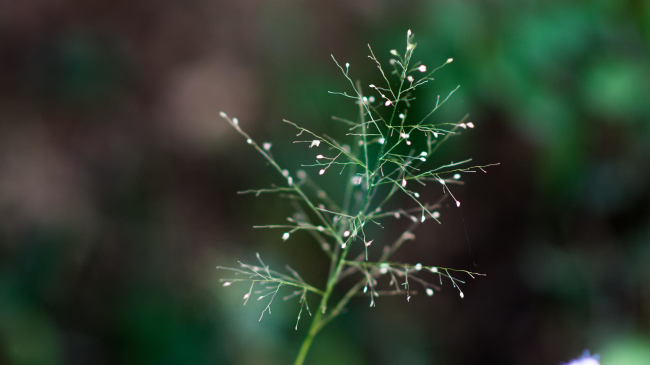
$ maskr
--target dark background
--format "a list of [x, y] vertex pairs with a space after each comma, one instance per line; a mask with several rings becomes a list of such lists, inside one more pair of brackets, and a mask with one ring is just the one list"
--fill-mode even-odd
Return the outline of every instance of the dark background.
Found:
[[[306, 315], [295, 332], [297, 301], [274, 301], [273, 312], [258, 323], [264, 302], [240, 303], [246, 284], [222, 288], [215, 266], [254, 261], [256, 251], [277, 270], [289, 263], [312, 284], [322, 287], [328, 263], [307, 235], [296, 234], [283, 243], [280, 231], [252, 230], [254, 224], [280, 223], [291, 211], [287, 202], [270, 197], [237, 196], [236, 191], [283, 182], [217, 114], [222, 110], [237, 118], [257, 141], [272, 141], [276, 158], [294, 172], [314, 152], [293, 143], [295, 131], [280, 119], [290, 119], [312, 129], [346, 138], [330, 116], [354, 117], [354, 104], [326, 92], [350, 90], [329, 56], [351, 63], [351, 75], [367, 85], [382, 80], [367, 53], [367, 42], [385, 63], [390, 49], [403, 49], [407, 28], [416, 33], [416, 58], [431, 66], [455, 58], [418, 97], [414, 113], [425, 113], [437, 96], [462, 87], [434, 117], [434, 122], [455, 122], [467, 112], [477, 128], [450, 143], [436, 158], [437, 165], [472, 157], [476, 163], [502, 163], [487, 174], [466, 174], [466, 185], [453, 191], [463, 203], [461, 216], [455, 208], [442, 209], [443, 225], [426, 224], [398, 258], [404, 261], [469, 269], [466, 228], [478, 270], [488, 275], [464, 285], [465, 300], [447, 283], [433, 298], [380, 297], [376, 308], [368, 308], [367, 299], [353, 299], [348, 312], [318, 334], [307, 364], [557, 364], [575, 357], [585, 349], [601, 354], [603, 365], [649, 365], [650, 361], [650, 2], [640, 0], [548, 1], [518, 0], [468, 1], [128, 0], [1, 0], [0, 5], [0, 364], [286, 364], [292, 362], [309, 323]], [[336, 192], [342, 183], [333, 176], [326, 180]], [[397, 223], [386, 228], [387, 237], [402, 228]]]

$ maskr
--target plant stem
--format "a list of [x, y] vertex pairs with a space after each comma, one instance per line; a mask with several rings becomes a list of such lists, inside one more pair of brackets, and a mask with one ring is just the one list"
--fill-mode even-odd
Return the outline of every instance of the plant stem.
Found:
[[314, 338], [318, 332], [322, 329], [324, 323], [321, 319], [327, 307], [328, 300], [335, 286], [346, 258], [346, 256], [351, 245], [347, 245], [347, 247], [342, 251], [340, 259], [339, 259], [334, 273], [329, 279], [316, 314], [311, 324], [307, 335], [304, 340], [294, 363], [294, 365], [301, 365], [303, 364]]

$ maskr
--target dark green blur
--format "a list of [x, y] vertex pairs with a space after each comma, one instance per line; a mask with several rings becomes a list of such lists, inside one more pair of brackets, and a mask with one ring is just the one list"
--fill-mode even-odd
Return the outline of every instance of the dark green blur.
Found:
[[[639, 0], [551, 1], [387, 1], [107, 1], [65, 1], [0, 3], [0, 364], [291, 364], [311, 319], [304, 312], [298, 330], [294, 330], [298, 301], [276, 299], [269, 314], [257, 322], [266, 302], [253, 300], [242, 308], [246, 283], [223, 288], [216, 267], [254, 261], [256, 251], [278, 271], [288, 263], [313, 285], [323, 287], [329, 262], [308, 235], [298, 233], [282, 243], [282, 231], [253, 230], [252, 225], [282, 223], [292, 211], [289, 202], [272, 196], [240, 196], [235, 192], [284, 182], [217, 114], [222, 110], [239, 119], [240, 125], [260, 143], [271, 140], [277, 161], [294, 171], [323, 151], [309, 150], [283, 118], [345, 141], [344, 130], [330, 116], [355, 118], [356, 105], [327, 91], [351, 91], [330, 56], [350, 65], [350, 75], [366, 86], [382, 82], [366, 45], [388, 66], [389, 49], [404, 50], [407, 28], [416, 33], [416, 58], [432, 68], [454, 57], [416, 96], [412, 113], [424, 115], [457, 84], [462, 87], [431, 119], [436, 122], [456, 122], [468, 113], [476, 128], [451, 141], [431, 163], [440, 165], [472, 157], [476, 164], [502, 163], [485, 174], [464, 174], [465, 186], [454, 189], [463, 213], [451, 206], [441, 210], [443, 225], [426, 224], [396, 258], [401, 261], [470, 269], [488, 274], [463, 285], [464, 299], [446, 282], [433, 298], [379, 297], [376, 308], [368, 308], [368, 298], [353, 299], [349, 311], [323, 330], [316, 339], [306, 364], [556, 364], [577, 357], [585, 348], [601, 355], [601, 365], [643, 365], [650, 361], [650, 2]], [[336, 195], [343, 191], [342, 177], [329, 172], [319, 180]], [[399, 235], [403, 222], [388, 220], [382, 236]], [[442, 193], [439, 186], [431, 186], [430, 200]], [[318, 298], [308, 297], [313, 309]]]

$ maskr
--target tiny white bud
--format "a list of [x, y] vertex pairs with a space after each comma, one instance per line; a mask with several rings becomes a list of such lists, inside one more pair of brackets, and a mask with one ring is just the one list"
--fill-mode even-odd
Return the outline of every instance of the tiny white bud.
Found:
[[347, 230], [343, 232], [343, 236], [347, 238], [348, 237], [350, 236], [350, 232], [351, 231]]
[[310, 145], [310, 149], [311, 148], [315, 146], [318, 147], [320, 145], [321, 141], [319, 140], [313, 140]]
[[383, 104], [386, 106], [389, 106], [393, 103], [389, 100], [385, 100], [387, 101]]
[[371, 88], [375, 88], [377, 87], [373, 84], [370, 84], [369, 87]]
[[420, 156], [426, 156], [427, 154], [427, 152], [426, 151], [422, 151], [420, 154]]
[[437, 132], [433, 132], [434, 137], [437, 138], [438, 138], [438, 133]]
[[403, 177], [402, 184], [401, 182], [402, 187], [405, 187], [407, 183], [405, 179]]
[[412, 33], [410, 29], [407, 31], [407, 37], [410, 37]]
[[440, 213], [438, 211], [434, 211], [432, 214], [432, 216], [435, 220], [436, 219], [440, 217]]
[[233, 282], [229, 282], [227, 281], [223, 283], [223, 286], [226, 287], [230, 286], [232, 283]]
[[418, 158], [423, 162], [426, 162], [426, 158], [422, 157]]
[[248, 293], [244, 295], [243, 299], [248, 299], [250, 297], [250, 293]]
[[220, 110], [219, 114], [222, 118], [226, 118], [227, 116], [227, 114], [225, 112], [221, 111]]
[[374, 96], [370, 96], [368, 99], [370, 103], [371, 101], [371, 103], [375, 101], [375, 100]]
[[368, 288], [367, 283], [366, 284], [364, 287], [363, 292], [366, 293]]
[[404, 119], [405, 117], [406, 116], [402, 113], [400, 113], [399, 116], [400, 119]]
[[388, 272], [388, 268], [386, 267], [381, 267], [380, 269], [380, 273], [382, 274], [386, 274]]
[[397, 50], [394, 49], [390, 51], [391, 54], [395, 56], [398, 56], [399, 55], [397, 51]]
[[446, 184], [444, 180], [440, 179], [439, 182], [440, 184], [445, 185]]
[[247, 139], [247, 143], [250, 144], [254, 143], [253, 142], [252, 139], [248, 138], [250, 139]]
[[341, 246], [343, 249], [346, 248], [347, 244], [345, 241]]
[[364, 96], [362, 100], [363, 100], [364, 103], [367, 103], [368, 102], [368, 98]]
[[346, 68], [349, 68], [350, 64], [348, 63], [346, 63]]
[[272, 143], [268, 142], [264, 142], [263, 144], [263, 148], [264, 150], [269, 151], [271, 149], [272, 145]]
[[464, 294], [461, 290], [460, 294], [460, 298], [464, 298]]
[[286, 170], [282, 170], [282, 174], [284, 177], [288, 177], [289, 175], [289, 171], [285, 169]]
[[353, 186], [354, 185], [360, 185], [362, 182], [362, 177], [360, 176], [354, 176], [352, 179]]
[[325, 173], [325, 169], [322, 169], [319, 171], [319, 175], [323, 175]]
[[385, 139], [382, 137], [380, 138], [379, 138], [378, 142], [383, 145], [385, 143]]
[[290, 235], [290, 233], [289, 232], [285, 232], [282, 236], [282, 240], [285, 241], [289, 239]]
[[420, 65], [418, 68], [419, 71], [421, 72], [425, 72], [427, 71], [427, 67], [424, 65]]
[[400, 136], [401, 137], [404, 139], [408, 139], [409, 138], [409, 134], [405, 133], [401, 133]]
[[422, 269], [422, 265], [421, 263], [417, 263], [414, 268], [415, 268], [416, 271], [420, 271]]
[[411, 145], [411, 141], [407, 140], [406, 143], [407, 145]]
[[407, 75], [407, 79], [410, 83], [414, 82], [414, 80], [413, 76], [409, 75], [408, 77]]
[[306, 178], [307, 176], [306, 172], [303, 170], [299, 170], [297, 173], [298, 178], [301, 179], [301, 180]]
[[432, 296], [434, 295], [434, 291], [430, 288], [426, 288], [426, 293], [428, 296]]
[[421, 219], [421, 223], [425, 222], [425, 216], [426, 215], [422, 214]]
[[460, 123], [459, 126], [464, 129], [468, 128], [466, 127], [468, 126], [464, 123]]
[[446, 63], [450, 63], [453, 62], [453, 58], [448, 58], [446, 62]]
[[410, 43], [408, 44], [407, 45], [407, 50], [412, 50], [414, 46], [414, 45]]
[[322, 232], [324, 231], [324, 227], [320, 226], [318, 226], [316, 227], [318, 231]]
[[420, 196], [419, 193], [415, 192], [413, 195], [417, 198], [421, 197]]
[[325, 157], [321, 154], [320, 154], [316, 156], [316, 159], [322, 159]]
[[233, 118], [232, 120], [233, 124], [238, 125], [238, 119], [237, 118]]
[[358, 143], [359, 146], [363, 146], [364, 142], [363, 140], [360, 140]]
[[391, 58], [389, 61], [390, 64], [392, 65], [396, 64], [397, 61], [395, 59]]
[[457, 208], [458, 207], [460, 207], [461, 203], [460, 201], [456, 201]]
[[436, 273], [438, 272], [438, 268], [437, 267], [433, 267], [429, 269], [432, 273]]
[[458, 180], [459, 178], [460, 180], [461, 175], [459, 174], [455, 174], [454, 177], [454, 179]]
[[474, 128], [474, 124], [472, 122], [468, 122], [467, 125], [467, 127], [472, 128]]
[[287, 179], [288, 185], [291, 185], [289, 186], [293, 185], [293, 180], [291, 176], [290, 175]]
[[364, 241], [365, 246], [368, 247], [371, 245], [374, 240], [371, 240], [366, 242]]

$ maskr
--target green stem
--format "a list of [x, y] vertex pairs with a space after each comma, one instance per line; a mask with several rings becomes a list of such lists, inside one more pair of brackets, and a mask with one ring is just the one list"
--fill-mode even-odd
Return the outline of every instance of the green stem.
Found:
[[324, 322], [321, 320], [323, 315], [326, 310], [328, 300], [336, 284], [337, 279], [339, 276], [349, 249], [351, 245], [346, 245], [348, 246], [344, 249], [338, 262], [334, 273], [329, 279], [316, 314], [311, 324], [307, 335], [304, 340], [294, 363], [294, 365], [301, 365], [303, 364], [314, 338], [319, 331], [323, 328]]

